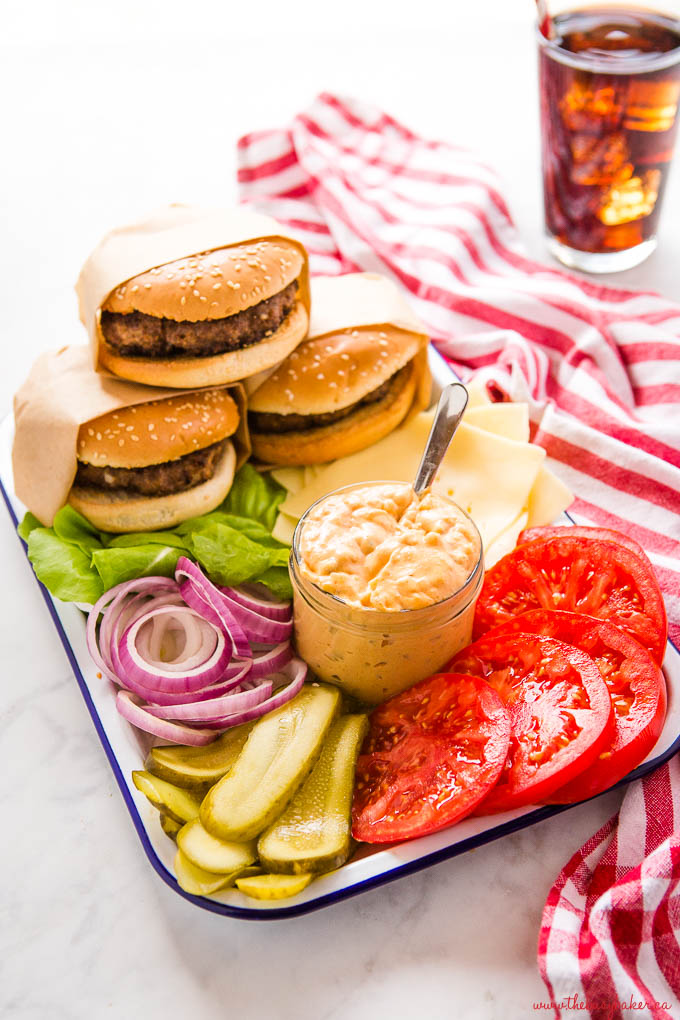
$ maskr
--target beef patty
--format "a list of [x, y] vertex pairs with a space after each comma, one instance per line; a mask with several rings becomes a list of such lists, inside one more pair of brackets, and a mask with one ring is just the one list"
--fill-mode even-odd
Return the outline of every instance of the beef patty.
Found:
[[251, 431], [261, 433], [286, 433], [294, 431], [304, 431], [324, 426], [342, 420], [364, 405], [375, 403], [386, 397], [395, 396], [401, 390], [405, 375], [412, 369], [410, 364], [400, 370], [374, 390], [369, 393], [360, 400], [336, 411], [318, 414], [280, 414], [248, 411], [248, 423]]
[[226, 439], [202, 449], [192, 452], [172, 461], [140, 468], [98, 467], [79, 461], [74, 485], [108, 491], [121, 490], [147, 496], [168, 495], [188, 489], [209, 480], [213, 476], [226, 445]]
[[275, 332], [289, 315], [295, 306], [298, 284], [294, 281], [279, 293], [243, 311], [221, 319], [195, 322], [170, 320], [137, 312], [122, 314], [103, 311], [101, 315], [101, 329], [107, 343], [120, 355], [146, 357], [186, 356], [199, 357], [219, 354], [251, 346]]

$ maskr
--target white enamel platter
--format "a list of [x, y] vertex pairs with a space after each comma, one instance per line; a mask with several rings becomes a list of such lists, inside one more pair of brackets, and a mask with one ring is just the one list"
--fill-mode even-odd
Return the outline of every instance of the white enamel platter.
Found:
[[[347, 865], [312, 882], [303, 892], [288, 900], [267, 902], [250, 899], [232, 888], [209, 898], [193, 896], [180, 889], [173, 872], [175, 845], [161, 830], [158, 813], [132, 784], [130, 777], [132, 770], [141, 768], [151, 741], [126, 722], [115, 709], [112, 685], [99, 677], [86, 648], [85, 615], [74, 605], [57, 601], [40, 585], [48, 609], [61, 640], [143, 848], [156, 873], [180, 896], [207, 910], [236, 918], [270, 920], [300, 915], [417, 871], [533, 824], [570, 807], [532, 807], [486, 818], [469, 818], [442, 832], [382, 849], [362, 848]], [[669, 641], [664, 666], [668, 690], [668, 714], [662, 734], [649, 757], [622, 782], [629, 782], [650, 772], [680, 749], [680, 652]], [[11, 464], [12, 420], [10, 416], [0, 426], [0, 486], [9, 514], [8, 524], [14, 527], [25, 511], [14, 494]], [[455, 378], [443, 359], [432, 350], [431, 363], [437, 389]], [[33, 571], [27, 559], [26, 570]]]

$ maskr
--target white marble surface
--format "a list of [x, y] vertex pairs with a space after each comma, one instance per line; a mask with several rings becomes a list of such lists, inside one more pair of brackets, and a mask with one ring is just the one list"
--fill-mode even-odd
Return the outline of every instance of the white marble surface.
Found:
[[[4, 661], [1, 703], [3, 873], [0, 933], [0, 1015], [25, 1020], [182, 1017], [311, 1020], [423, 1015], [438, 1020], [521, 1020], [544, 995], [535, 960], [539, 918], [550, 884], [567, 858], [619, 805], [615, 794], [419, 874], [306, 917], [284, 922], [244, 923], [200, 911], [171, 892], [155, 875], [141, 848], [21, 548], [0, 508], [1, 599]], [[503, 169], [511, 204], [532, 254], [542, 257], [531, 0], [485, 0], [484, 5], [371, 3], [273, 5], [193, 2], [35, 2], [3, 11], [0, 69], [4, 152], [1, 169], [3, 336], [0, 407], [3, 413], [38, 351], [82, 339], [71, 288], [84, 256], [106, 228], [167, 200], [230, 201], [233, 197], [234, 141], [241, 132], [284, 122], [323, 87], [372, 97], [415, 128], [476, 147]], [[646, 265], [619, 277], [621, 282], [678, 296], [680, 190], [677, 165], [667, 195], [660, 250]]]

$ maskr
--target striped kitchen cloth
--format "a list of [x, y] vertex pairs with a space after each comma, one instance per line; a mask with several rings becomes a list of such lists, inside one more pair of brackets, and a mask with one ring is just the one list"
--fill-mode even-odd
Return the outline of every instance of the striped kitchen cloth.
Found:
[[[474, 375], [516, 400], [529, 401], [534, 440], [546, 449], [550, 466], [578, 495], [571, 509], [578, 522], [616, 528], [636, 539], [651, 557], [666, 599], [672, 638], [680, 639], [680, 304], [655, 294], [604, 287], [526, 258], [495, 172], [472, 153], [449, 143], [421, 138], [383, 112], [355, 99], [323, 94], [285, 129], [257, 132], [240, 139], [238, 179], [241, 197], [291, 227], [306, 245], [314, 274], [334, 274], [358, 270], [382, 272], [401, 284], [428, 328], [435, 344], [464, 380]], [[538, 957], [557, 1015], [626, 1016], [625, 997], [634, 991], [651, 1004], [633, 1008], [637, 1017], [680, 1017], [679, 991], [680, 869], [677, 830], [680, 819], [680, 767], [676, 759], [628, 791], [621, 814], [591, 839], [562, 872], [547, 901]]]

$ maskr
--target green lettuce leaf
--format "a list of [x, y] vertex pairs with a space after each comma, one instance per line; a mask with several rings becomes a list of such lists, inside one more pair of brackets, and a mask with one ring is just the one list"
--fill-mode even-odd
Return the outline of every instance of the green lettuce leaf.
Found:
[[104, 535], [100, 532], [83, 516], [72, 507], [67, 505], [59, 510], [55, 516], [52, 528], [57, 537], [63, 541], [77, 546], [82, 552], [87, 553], [96, 549], [101, 549], [106, 541]]
[[292, 599], [293, 595], [293, 591], [287, 566], [276, 566], [268, 569], [260, 576], [254, 579], [260, 583], [264, 584], [272, 593], [277, 598], [283, 601]]
[[20, 537], [26, 542], [28, 542], [28, 537], [33, 530], [44, 527], [40, 521], [31, 512], [27, 512], [21, 522], [18, 526], [17, 531]]
[[217, 523], [193, 533], [189, 537], [192, 555], [215, 583], [226, 585], [237, 585], [249, 580], [255, 580], [271, 567], [285, 564], [287, 560], [287, 550], [267, 547], [254, 542], [245, 535], [223, 524]]
[[92, 563], [100, 579], [105, 591], [119, 583], [137, 578], [151, 576], [173, 576], [178, 559], [185, 554], [185, 550], [172, 546], [149, 543], [131, 548], [105, 548], [92, 553]]
[[231, 489], [223, 503], [218, 509], [226, 513], [255, 520], [264, 525], [270, 533], [273, 530], [279, 507], [286, 497], [286, 490], [269, 476], [257, 472], [248, 461], [237, 472]]
[[197, 561], [214, 582], [227, 586], [257, 580], [268, 586], [278, 598], [290, 598], [292, 593], [287, 571], [288, 547], [271, 536], [278, 508], [285, 496], [285, 489], [247, 464], [237, 472], [231, 491], [221, 506], [211, 512], [164, 531], [114, 535], [100, 532], [69, 505], [59, 509], [52, 528], [46, 528], [29, 512], [17, 530], [29, 547], [29, 556], [38, 577], [55, 596], [65, 601], [94, 602], [103, 592], [121, 582], [144, 576], [172, 576], [180, 555], [186, 555]]
[[76, 545], [62, 540], [50, 529], [40, 527], [32, 530], [28, 536], [28, 556], [38, 578], [54, 596], [66, 602], [95, 603], [106, 589], [97, 572], [92, 569], [91, 556], [83, 551]]

